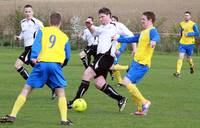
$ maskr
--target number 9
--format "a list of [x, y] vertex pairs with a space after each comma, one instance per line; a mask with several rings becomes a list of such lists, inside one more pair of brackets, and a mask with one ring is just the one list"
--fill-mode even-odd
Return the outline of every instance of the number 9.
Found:
[[49, 39], [49, 41], [51, 44], [52, 45], [48, 48], [52, 48], [55, 44], [56, 40], [56, 36], [55, 35], [51, 35]]

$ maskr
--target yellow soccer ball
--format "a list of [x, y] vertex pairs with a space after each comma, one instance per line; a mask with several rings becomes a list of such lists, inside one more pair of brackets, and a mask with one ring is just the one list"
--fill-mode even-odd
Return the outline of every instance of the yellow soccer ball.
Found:
[[73, 102], [72, 107], [74, 110], [78, 112], [82, 112], [86, 110], [87, 109], [87, 105], [86, 101], [82, 98], [78, 98], [80, 99], [77, 99]]

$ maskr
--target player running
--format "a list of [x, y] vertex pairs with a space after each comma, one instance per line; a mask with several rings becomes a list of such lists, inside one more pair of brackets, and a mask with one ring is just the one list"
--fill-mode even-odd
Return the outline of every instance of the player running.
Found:
[[190, 73], [193, 74], [194, 72], [194, 64], [192, 58], [193, 50], [195, 46], [195, 36], [199, 36], [199, 30], [197, 24], [191, 20], [191, 12], [187, 11], [186, 10], [184, 21], [183, 20], [180, 24], [180, 28], [181, 38], [179, 42], [180, 43], [179, 46], [178, 50], [179, 52], [179, 57], [177, 61], [176, 67], [176, 71], [173, 75], [178, 78], [180, 77], [182, 65], [185, 54], [188, 62], [189, 62], [190, 68]]

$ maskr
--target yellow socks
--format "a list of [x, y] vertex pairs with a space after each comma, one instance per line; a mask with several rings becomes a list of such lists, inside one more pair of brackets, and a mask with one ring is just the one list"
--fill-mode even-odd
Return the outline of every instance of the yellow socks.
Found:
[[191, 57], [188, 61], [191, 68], [195, 66], [194, 65], [192, 58]]
[[140, 107], [142, 107], [142, 103], [145, 103], [147, 101], [142, 95], [138, 89], [135, 84], [130, 84], [132, 83], [129, 84], [126, 86], [131, 95], [133, 99], [133, 103], [134, 101], [137, 106], [137, 108], [139, 111], [143, 108]]
[[126, 70], [130, 67], [127, 65], [125, 66], [117, 64], [115, 65], [114, 66], [114, 70], [119, 70], [117, 71], [122, 70]]
[[10, 116], [16, 117], [17, 114], [26, 101], [26, 97], [20, 94], [15, 102], [15, 104], [14, 105], [11, 113]]
[[66, 98], [64, 97], [59, 97], [58, 100], [58, 105], [61, 117], [62, 122], [63, 121], [67, 121], [67, 107]]
[[182, 66], [183, 59], [178, 59], [177, 62], [177, 71], [176, 72], [180, 74]]
[[114, 71], [113, 73], [115, 80], [116, 78], [117, 83], [118, 83], [122, 84], [122, 80], [120, 71]]

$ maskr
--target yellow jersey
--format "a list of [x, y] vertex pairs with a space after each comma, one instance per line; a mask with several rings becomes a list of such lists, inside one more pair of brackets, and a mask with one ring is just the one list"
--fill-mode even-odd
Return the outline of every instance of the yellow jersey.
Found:
[[42, 32], [41, 44], [42, 48], [40, 52], [38, 57], [38, 61], [49, 62], [54, 62], [63, 63], [65, 59], [65, 46], [69, 39], [67, 35], [60, 30], [59, 28], [50, 26], [51, 27], [46, 27], [41, 30]]
[[139, 63], [145, 65], [147, 65], [149, 68], [151, 65], [151, 60], [154, 50], [154, 48], [151, 48], [150, 44], [151, 40], [150, 34], [151, 30], [154, 30], [152, 29], [156, 30], [156, 31], [152, 31], [155, 33], [151, 34], [154, 36], [155, 34], [158, 38], [156, 39], [159, 40], [159, 36], [157, 32], [156, 28], [154, 27], [150, 27], [150, 28], [143, 30], [140, 34], [139, 40], [138, 42], [138, 46], [134, 56], [134, 60]]
[[185, 22], [186, 21], [182, 21], [180, 24], [182, 31], [182, 35], [180, 41], [181, 44], [194, 44], [195, 42], [195, 37], [193, 36], [186, 36], [184, 35], [190, 32], [194, 32], [193, 27], [195, 24], [195, 22], [194, 22], [190, 20], [191, 21]]

